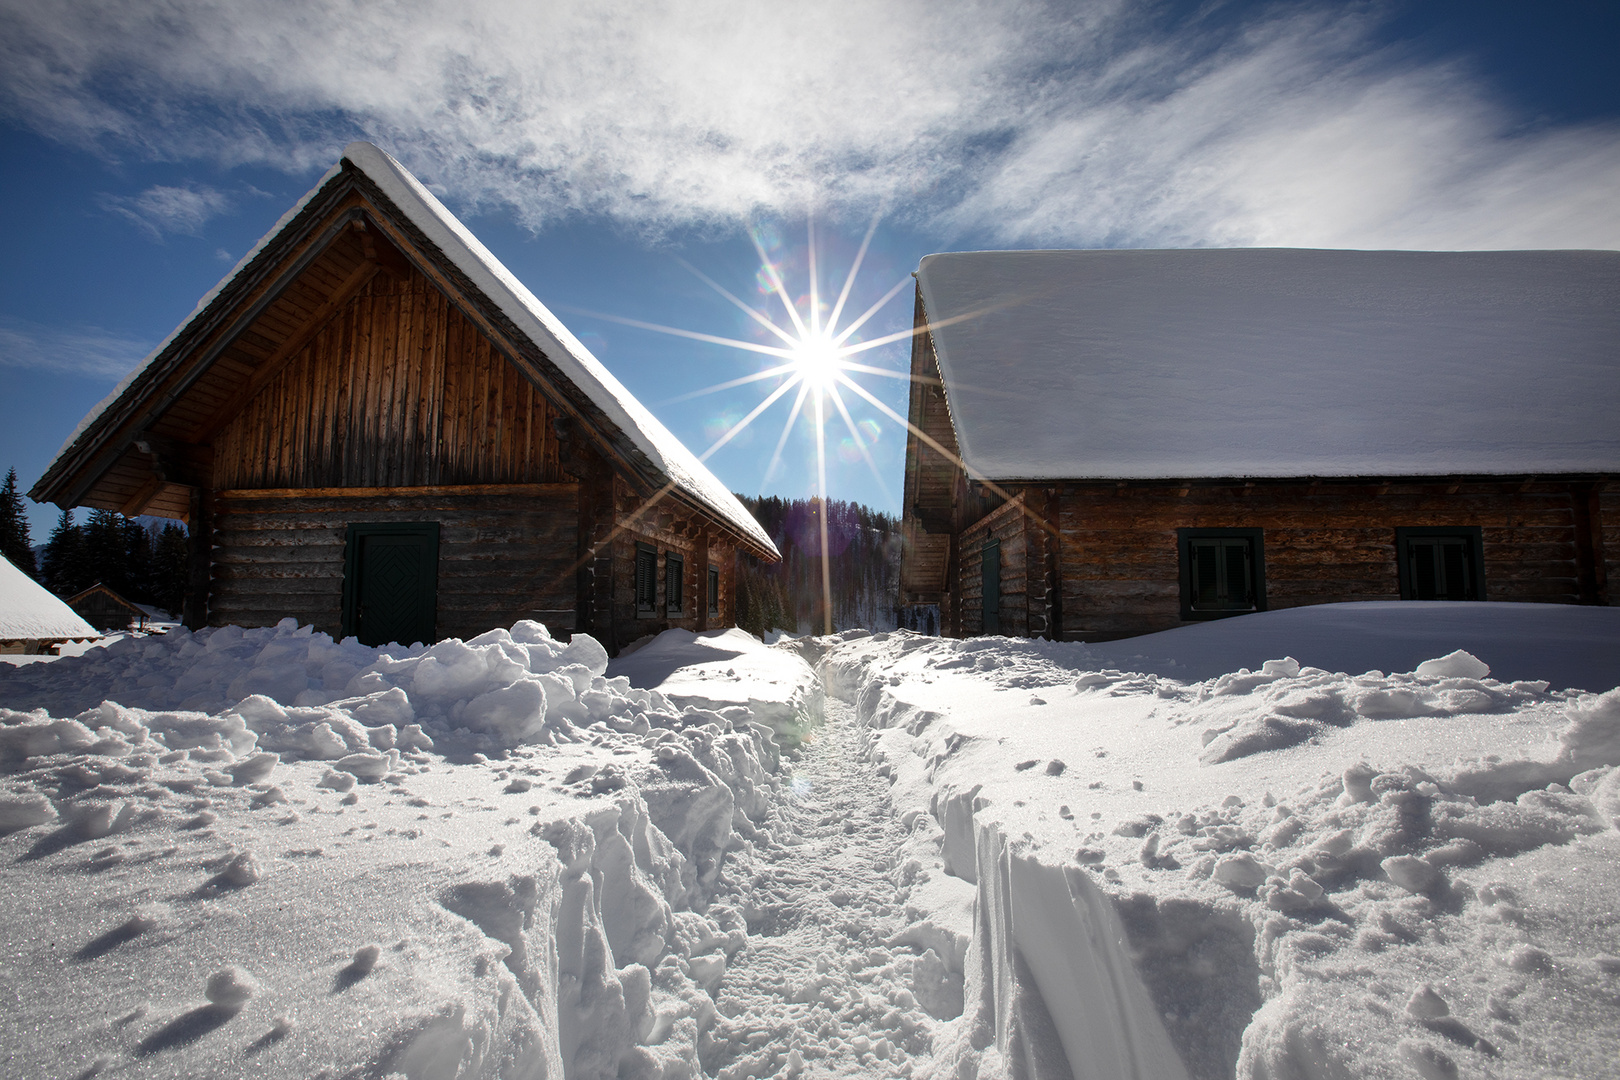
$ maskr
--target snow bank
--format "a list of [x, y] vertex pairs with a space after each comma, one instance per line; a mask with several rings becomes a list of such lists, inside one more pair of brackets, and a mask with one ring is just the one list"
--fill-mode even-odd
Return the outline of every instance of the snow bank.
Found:
[[424, 649], [368, 649], [288, 624], [262, 630], [223, 629], [124, 642], [50, 664], [1, 673], [0, 749], [0, 840], [12, 864], [0, 884], [0, 936], [11, 975], [32, 987], [0, 1019], [0, 1038], [18, 1075], [227, 1073], [299, 1077], [321, 1072], [420, 1077], [674, 1077], [700, 1074], [699, 1054], [715, 1024], [715, 977], [745, 938], [737, 912], [710, 901], [726, 861], [774, 828], [777, 749], [771, 729], [742, 710], [686, 708], [606, 673], [606, 651], [584, 634], [564, 646], [534, 622]]
[[711, 709], [740, 706], [748, 708], [756, 720], [769, 724], [781, 740], [790, 745], [799, 743], [808, 727], [821, 717], [822, 685], [813, 668], [799, 655], [790, 639], [781, 646], [769, 645], [736, 628], [698, 633], [677, 629], [664, 632], [642, 646], [623, 653], [608, 664], [608, 674], [628, 679], [631, 686], [658, 691], [675, 704]]
[[[945, 641], [899, 632], [830, 642], [821, 662], [829, 693], [856, 704], [872, 759], [891, 780], [894, 811], [912, 830], [905, 854], [914, 904], [951, 900], [935, 921], [962, 947], [960, 965], [944, 975], [962, 989], [960, 1016], [941, 1039], [928, 1076], [1281, 1077], [1611, 1075], [1620, 1054], [1620, 1009], [1613, 994], [1620, 935], [1607, 915], [1620, 897], [1620, 688], [1601, 695], [1551, 690], [1546, 682], [1497, 680], [1481, 658], [1429, 638], [1429, 653], [1403, 673], [1347, 675], [1284, 657], [1196, 682], [1098, 664], [1094, 647], [999, 639]], [[963, 919], [960, 889], [973, 891], [971, 915]]]
[[[1555, 688], [1602, 690], [1620, 684], [1620, 608], [1521, 603], [1393, 601], [1326, 604], [1257, 613], [1087, 646], [1088, 664], [1172, 676], [1186, 682], [1207, 679], [1283, 656], [1297, 657], [1302, 664], [1332, 671], [1414, 671], [1420, 663], [1457, 649], [1469, 651], [1502, 680], [1546, 680]], [[1076, 663], [1071, 654], [1061, 652], [1061, 663]]]

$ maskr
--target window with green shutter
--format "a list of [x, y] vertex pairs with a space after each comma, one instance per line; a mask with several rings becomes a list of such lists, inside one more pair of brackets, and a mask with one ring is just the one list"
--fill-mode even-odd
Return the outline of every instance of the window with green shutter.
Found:
[[676, 553], [665, 553], [665, 606], [667, 616], [681, 616], [683, 612], [684, 558]]
[[720, 612], [720, 576], [718, 567], [710, 566], [708, 570], [708, 615], [713, 616], [718, 616]]
[[1484, 600], [1482, 532], [1479, 527], [1412, 527], [1396, 529], [1399, 586], [1402, 599], [1470, 601]]
[[636, 550], [634, 590], [636, 615], [639, 619], [657, 617], [657, 554], [654, 548], [638, 543]]
[[1265, 601], [1262, 530], [1249, 528], [1195, 529], [1178, 529], [1180, 555], [1181, 617], [1185, 619], [1209, 619], [1265, 609]]

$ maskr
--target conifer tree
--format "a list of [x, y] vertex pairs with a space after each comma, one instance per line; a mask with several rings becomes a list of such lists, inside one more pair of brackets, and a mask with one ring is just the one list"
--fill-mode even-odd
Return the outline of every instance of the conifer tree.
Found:
[[17, 489], [16, 473], [14, 467], [8, 471], [3, 487], [0, 491], [0, 553], [30, 577], [38, 577], [26, 513], [22, 498]]
[[187, 535], [184, 529], [173, 523], [167, 523], [154, 541], [151, 568], [151, 588], [152, 602], [172, 615], [180, 616], [188, 583], [188, 564]]
[[42, 584], [61, 597], [70, 597], [94, 582], [84, 580], [88, 572], [85, 555], [84, 538], [80, 529], [74, 522], [72, 510], [63, 510], [60, 517], [47, 542], [43, 555], [41, 570]]

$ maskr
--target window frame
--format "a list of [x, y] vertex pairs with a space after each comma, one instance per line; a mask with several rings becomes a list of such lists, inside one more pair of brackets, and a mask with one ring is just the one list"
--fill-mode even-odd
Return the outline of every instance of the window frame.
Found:
[[718, 617], [720, 613], [720, 572], [718, 566], [710, 564], [707, 568], [708, 574], [707, 578], [708, 586], [708, 612], [710, 616]]
[[[635, 572], [632, 584], [633, 596], [633, 604], [636, 619], [653, 619], [658, 617], [658, 561], [656, 548], [638, 541], [635, 546]], [[650, 598], [646, 597], [643, 588], [642, 568], [650, 561], [650, 569], [646, 579], [652, 588]]]
[[[1204, 621], [1263, 611], [1267, 609], [1264, 546], [1264, 529], [1250, 527], [1201, 528], [1177, 528], [1180, 599], [1180, 618], [1184, 621]], [[1193, 570], [1191, 558], [1192, 541], [1205, 539], [1243, 539], [1249, 541], [1254, 603], [1251, 607], [1214, 609], [1193, 607]]]
[[1473, 595], [1468, 602], [1483, 602], [1488, 598], [1483, 553], [1482, 526], [1433, 526], [1395, 527], [1398, 586], [1401, 600], [1418, 600], [1410, 565], [1410, 541], [1415, 540], [1449, 538], [1462, 539], [1472, 563]]
[[[684, 617], [684, 602], [685, 598], [684, 579], [685, 556], [678, 552], [666, 551], [664, 555], [664, 571], [663, 578], [665, 595], [663, 609], [666, 617]], [[674, 596], [670, 595], [673, 590]]]

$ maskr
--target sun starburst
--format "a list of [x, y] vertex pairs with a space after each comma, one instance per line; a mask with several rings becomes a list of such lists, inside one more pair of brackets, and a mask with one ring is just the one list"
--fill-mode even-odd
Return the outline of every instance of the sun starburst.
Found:
[[801, 415], [807, 414], [815, 439], [816, 497], [822, 508], [819, 518], [824, 633], [832, 630], [831, 580], [827, 530], [827, 425], [834, 413], [849, 434], [847, 444], [864, 461], [884, 496], [893, 496], [871, 452], [871, 435], [878, 431], [871, 420], [856, 422], [842, 391], [849, 390], [880, 413], [943, 452], [940, 446], [853, 378], [857, 374], [910, 381], [910, 373], [879, 367], [854, 359], [883, 346], [909, 339], [920, 330], [913, 328], [854, 341], [861, 328], [913, 282], [909, 274], [900, 279], [858, 317], [839, 325], [880, 221], [872, 219], [834, 303], [824, 316], [818, 269], [818, 249], [813, 218], [807, 230], [808, 291], [801, 311], [757, 229], [749, 234], [760, 261], [758, 277], [762, 291], [778, 297], [782, 310], [778, 318], [749, 304], [684, 259], [681, 264], [765, 331], [767, 342], [741, 340], [597, 312], [580, 312], [613, 322], [769, 357], [774, 360], [756, 372], [682, 394], [670, 401], [683, 401], [751, 384], [778, 383], [750, 412], [733, 422], [698, 456], [705, 461], [739, 436], [775, 404], [793, 394], [788, 416], [760, 481], [761, 491], [779, 467], [790, 435]]

